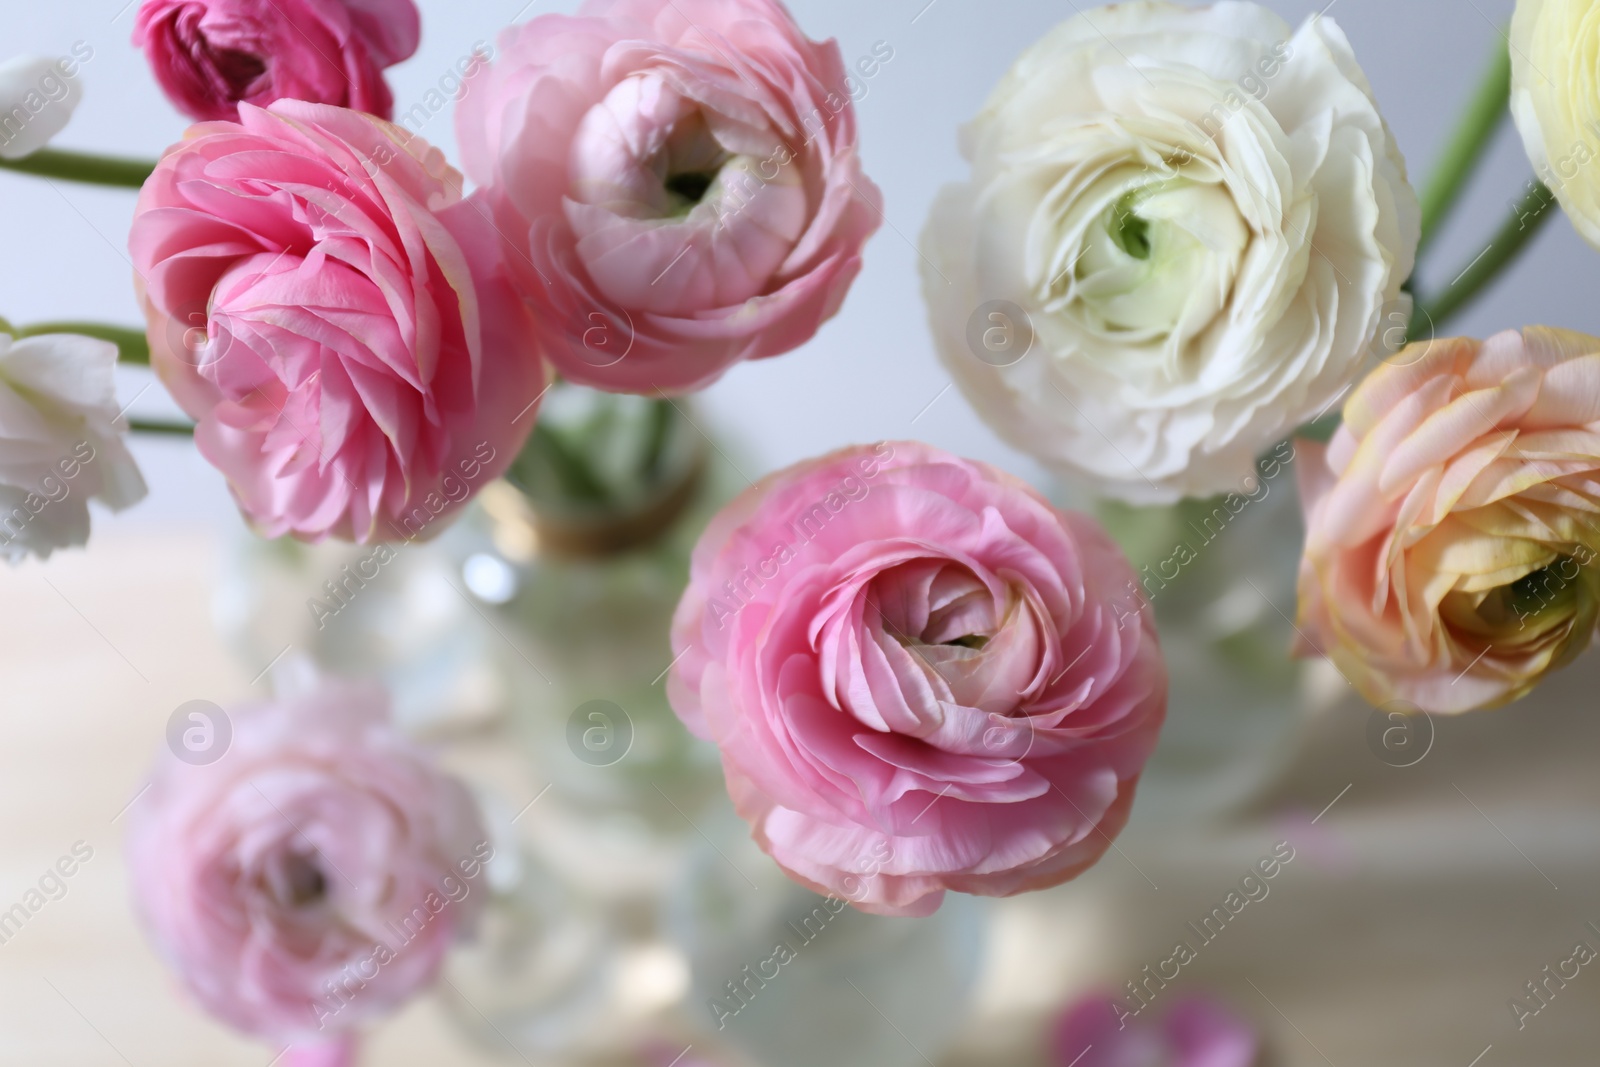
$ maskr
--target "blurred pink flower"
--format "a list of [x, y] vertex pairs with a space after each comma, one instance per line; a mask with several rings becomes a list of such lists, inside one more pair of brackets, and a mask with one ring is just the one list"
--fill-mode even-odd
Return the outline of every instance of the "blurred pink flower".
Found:
[[1259, 1042], [1251, 1026], [1222, 1005], [1197, 996], [1175, 1001], [1159, 1022], [1144, 1022], [1126, 1015], [1113, 997], [1093, 996], [1075, 1002], [1060, 1015], [1052, 1035], [1052, 1067], [1252, 1067], [1258, 1057]]
[[413, 0], [144, 0], [136, 18], [133, 44], [144, 49], [157, 79], [171, 102], [197, 120], [236, 119], [240, 102], [264, 107], [282, 98], [346, 106], [388, 119], [393, 113], [393, 96], [383, 77], [383, 70], [412, 56], [420, 42], [420, 16]]
[[838, 46], [810, 41], [776, 0], [589, 0], [575, 17], [547, 14], [501, 34], [498, 59], [465, 92], [456, 117], [465, 171], [488, 191], [512, 248], [507, 258], [546, 333], [548, 357], [566, 379], [603, 389], [632, 393], [682, 392], [708, 385], [738, 361], [780, 355], [806, 342], [839, 307], [861, 264], [861, 248], [881, 220], [881, 193], [861, 172], [854, 109]]
[[1167, 679], [1151, 616], [1119, 599], [1134, 575], [1118, 548], [1091, 518], [1055, 509], [1026, 485], [997, 470], [913, 442], [847, 449], [773, 474], [727, 507], [710, 525], [694, 554], [689, 586], [674, 619], [670, 697], [692, 732], [719, 745], [729, 792], [758, 842], [796, 881], [875, 913], [928, 915], [948, 890], [1001, 897], [1065, 882], [1096, 862], [1122, 827], [1165, 714]]
[[196, 765], [164, 750], [147, 792], [129, 810], [128, 862], [136, 902], [157, 949], [204, 1008], [242, 1031], [269, 1040], [295, 1042], [301, 1059], [350, 1055], [350, 1048], [318, 1044], [390, 1012], [434, 979], [446, 951], [485, 897], [481, 866], [493, 855], [471, 798], [460, 784], [437, 770], [432, 760], [388, 725], [386, 697], [374, 687], [328, 681], [298, 698], [237, 709], [231, 716], [231, 744], [218, 761]]
[[284, 1054], [283, 1067], [353, 1067], [358, 1058], [358, 1041], [351, 1035], [345, 1035], [330, 1041], [293, 1046]]
[[428, 144], [368, 115], [324, 105], [283, 100], [266, 111], [244, 104], [240, 123], [201, 124], [167, 153], [141, 193], [129, 243], [148, 313], [153, 365], [178, 401], [199, 423], [195, 437], [202, 454], [227, 476], [241, 508], [265, 536], [385, 542], [434, 535], [456, 509], [509, 465], [529, 432], [545, 378], [529, 314], [503, 275], [498, 239], [482, 205], [461, 199], [462, 177]]

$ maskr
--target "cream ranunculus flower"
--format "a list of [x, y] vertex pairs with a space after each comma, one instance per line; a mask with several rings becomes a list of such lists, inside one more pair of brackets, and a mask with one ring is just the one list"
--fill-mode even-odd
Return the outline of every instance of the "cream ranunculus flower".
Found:
[[1600, 92], [1595, 89], [1595, 73], [1600, 61], [1600, 4], [1592, 0], [1518, 0], [1511, 26], [1512, 114], [1539, 179], [1552, 189], [1582, 238], [1600, 249], [1600, 167], [1592, 166], [1600, 156]]
[[30, 554], [46, 559], [54, 549], [86, 544], [89, 533], [88, 501], [92, 498], [116, 511], [132, 505], [144, 497], [146, 486], [114, 422], [119, 414], [113, 381], [118, 348], [108, 342], [76, 335], [52, 334], [17, 340], [0, 332], [0, 552], [13, 564]]
[[1400, 288], [1413, 268], [1421, 216], [1400, 155], [1342, 31], [1328, 18], [1311, 18], [1296, 31], [1259, 4], [1227, 2], [1199, 9], [1147, 0], [1091, 10], [1063, 23], [1021, 57], [961, 137], [973, 177], [940, 193], [923, 236], [923, 286], [940, 355], [985, 420], [1014, 445], [1125, 500], [1159, 502], [1248, 486], [1257, 454], [1332, 403], [1356, 376], [1383, 312], [1405, 311]]

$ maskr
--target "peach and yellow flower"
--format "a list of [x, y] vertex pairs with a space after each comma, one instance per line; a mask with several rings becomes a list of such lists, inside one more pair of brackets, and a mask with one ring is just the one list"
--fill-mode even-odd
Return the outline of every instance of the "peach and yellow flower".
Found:
[[1364, 381], [1344, 408], [1344, 424], [1327, 447], [1309, 446], [1300, 473], [1308, 533], [1299, 586], [1302, 651], [1323, 653], [1374, 705], [1401, 700], [1428, 712], [1453, 713], [1498, 706], [1526, 695], [1549, 672], [1566, 664], [1589, 644], [1600, 608], [1600, 339], [1567, 331], [1532, 327], [1490, 338], [1441, 340], [1411, 346]]

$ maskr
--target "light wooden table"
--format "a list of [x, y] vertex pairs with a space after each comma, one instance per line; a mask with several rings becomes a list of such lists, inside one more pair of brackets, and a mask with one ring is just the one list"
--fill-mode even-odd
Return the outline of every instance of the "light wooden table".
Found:
[[[1297, 859], [1163, 995], [1199, 990], [1222, 996], [1263, 1027], [1275, 1067], [1470, 1067], [1561, 1067], [1593, 1067], [1600, 1044], [1600, 965], [1590, 965], [1519, 1032], [1506, 1003], [1546, 966], [1566, 959], [1600, 912], [1600, 659], [1590, 655], [1548, 685], [1537, 699], [1499, 713], [1439, 722], [1434, 749], [1419, 766], [1396, 770], [1377, 761], [1364, 741], [1367, 712], [1330, 680], [1324, 711], [1309, 721], [1279, 783], [1224, 827], [1136, 822], [1106, 861], [1075, 884], [993, 906], [993, 933], [973, 1015], [947, 1064], [1020, 1067], [1039, 1062], [1041, 1023], [1072, 993], [1140, 978], [1278, 840], [1294, 842]], [[0, 1063], [45, 1067], [266, 1067], [275, 1051], [237, 1038], [190, 1006], [145, 943], [128, 905], [119, 816], [138, 791], [173, 708], [196, 697], [226, 703], [249, 695], [257, 665], [240, 664], [223, 648], [211, 625], [211, 597], [220, 555], [214, 536], [194, 530], [162, 534], [114, 529], [91, 548], [0, 573], [0, 911], [16, 901], [77, 841], [94, 848], [60, 900], [52, 900], [0, 948]], [[467, 1046], [434, 1002], [425, 999], [372, 1035], [363, 1063], [391, 1067], [507, 1063]]]

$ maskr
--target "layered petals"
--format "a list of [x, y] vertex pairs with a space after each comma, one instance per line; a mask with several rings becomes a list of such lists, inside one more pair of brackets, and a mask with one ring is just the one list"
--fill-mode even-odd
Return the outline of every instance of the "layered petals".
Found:
[[1555, 194], [1577, 232], [1592, 245], [1600, 249], [1600, 182], [1593, 165], [1600, 156], [1600, 95], [1595, 94], [1595, 71], [1600, 59], [1600, 12], [1591, 0], [1517, 0], [1509, 37], [1512, 72], [1511, 111], [1538, 179]]
[[1197, 8], [1153, 0], [1134, 0], [1071, 17], [1022, 55], [960, 138], [972, 176], [940, 192], [922, 235], [923, 290], [939, 354], [983, 419], [1008, 442], [1102, 493], [1142, 503], [1250, 489], [1255, 459], [1300, 424], [1319, 415], [1355, 379], [1383, 316], [1405, 318], [1410, 302], [1400, 288], [1413, 269], [1421, 216], [1400, 155], [1341, 29], [1321, 14], [1294, 30], [1263, 6], [1230, 1]]
[[195, 437], [204, 456], [225, 474], [243, 511], [265, 535], [389, 542], [433, 536], [456, 509], [509, 465], [531, 428], [545, 377], [531, 318], [507, 280], [487, 206], [461, 197], [462, 178], [429, 145], [378, 119], [332, 106], [283, 101], [267, 111], [243, 104], [240, 123], [203, 124], [168, 152], [143, 190], [129, 243], [146, 304], [153, 364], [177, 400], [199, 423]]
[[1515, 701], [1589, 645], [1600, 609], [1600, 338], [1533, 327], [1480, 341], [1458, 338], [1415, 345], [1365, 380], [1346, 405], [1344, 424], [1326, 449], [1309, 445], [1301, 476], [1308, 532], [1300, 579], [1300, 626], [1307, 650], [1326, 654], [1374, 705], [1400, 700], [1424, 711], [1454, 713]]
[[125, 443], [125, 430], [116, 425], [121, 412], [115, 393], [116, 346], [108, 342], [72, 334], [41, 335], [17, 340], [0, 332], [0, 552], [13, 564], [27, 557], [48, 558], [54, 549], [84, 545], [89, 538], [91, 499], [117, 512], [138, 502], [146, 495], [146, 485]]
[[240, 103], [266, 107], [280, 99], [326, 103], [392, 118], [393, 98], [382, 71], [412, 56], [420, 43], [420, 15], [413, 0], [144, 0], [135, 19], [134, 44], [143, 49], [164, 92], [179, 109], [198, 121], [238, 119]]
[[836, 44], [809, 41], [775, 0], [590, 0], [576, 16], [545, 15], [503, 32], [497, 59], [461, 99], [457, 122], [467, 174], [488, 190], [522, 294], [535, 306], [549, 358], [564, 377], [599, 389], [651, 395], [689, 391], [707, 385], [739, 361], [779, 355], [805, 343], [838, 308], [861, 263], [861, 247], [882, 220], [880, 193], [861, 171], [849, 80]]
[[668, 685], [674, 708], [693, 732], [718, 744], [731, 797], [761, 846], [796, 880], [880, 914], [928, 914], [947, 891], [1004, 896], [1065, 881], [1097, 861], [1125, 822], [1139, 775], [1164, 718], [1167, 682], [1151, 619], [1117, 602], [1133, 574], [1118, 550], [1089, 518], [1055, 510], [1021, 483], [989, 467], [904, 442], [845, 450], [772, 475], [729, 506], [703, 536], [672, 630], [676, 664]]
[[[387, 696], [373, 686], [321, 680], [295, 697], [225, 712], [215, 707], [194, 712], [158, 763], [150, 784], [129, 812], [128, 858], [135, 898], [151, 939], [194, 997], [214, 1015], [252, 1036], [313, 1046], [331, 1062], [348, 1063], [353, 1051], [339, 1036], [392, 1011], [433, 980], [452, 941], [467, 929], [486, 895], [482, 866], [494, 854], [468, 792], [388, 724]], [[218, 759], [187, 756], [190, 732], [199, 730], [210, 743], [227, 746]]]

